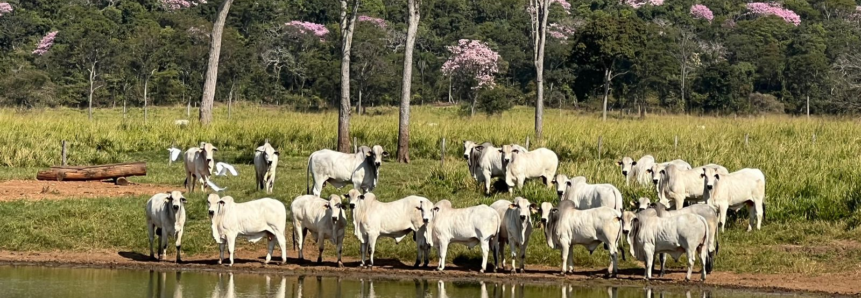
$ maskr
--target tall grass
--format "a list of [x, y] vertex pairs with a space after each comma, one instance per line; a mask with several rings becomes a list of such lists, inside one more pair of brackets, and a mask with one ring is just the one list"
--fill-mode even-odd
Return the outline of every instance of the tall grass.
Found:
[[[861, 173], [858, 154], [861, 150], [861, 130], [854, 119], [807, 119], [778, 116], [747, 118], [725, 118], [678, 116], [649, 116], [645, 120], [622, 118], [601, 122], [597, 117], [569, 112], [547, 111], [545, 122], [545, 138], [540, 145], [534, 139], [531, 109], [519, 108], [499, 116], [466, 118], [459, 115], [456, 108], [417, 107], [413, 109], [410, 152], [413, 159], [439, 159], [441, 138], [447, 139], [446, 155], [455, 159], [462, 155], [462, 140], [490, 141], [495, 144], [524, 143], [527, 137], [531, 138], [531, 147], [543, 146], [554, 150], [560, 157], [562, 174], [586, 176], [590, 181], [623, 185], [624, 181], [614, 162], [623, 156], [638, 157], [648, 153], [660, 160], [681, 158], [692, 164], [719, 163], [732, 170], [748, 167], [760, 168], [767, 177], [767, 220], [772, 221], [813, 220], [836, 220], [853, 217], [852, 225], [861, 222]], [[232, 118], [228, 120], [226, 107], [216, 107], [215, 124], [207, 127], [198, 126], [194, 119], [188, 127], [175, 126], [174, 120], [185, 119], [185, 107], [150, 108], [148, 121], [144, 123], [141, 110], [131, 110], [124, 120], [121, 109], [96, 110], [94, 121], [88, 121], [83, 111], [67, 109], [22, 111], [0, 109], [0, 166], [20, 168], [43, 167], [60, 163], [60, 141], [69, 140], [69, 164], [91, 164], [126, 161], [139, 158], [142, 152], [162, 152], [174, 142], [183, 149], [203, 141], [214, 143], [220, 150], [221, 159], [237, 163], [250, 163], [252, 150], [267, 138], [284, 156], [303, 157], [322, 148], [335, 148], [337, 113], [302, 113], [271, 107], [240, 105], [233, 109]], [[362, 144], [380, 144], [394, 154], [397, 140], [397, 109], [381, 108], [352, 119], [352, 135]], [[450, 174], [465, 179], [445, 169], [421, 169], [433, 174], [426, 183], [455, 191], [470, 181], [449, 181]], [[644, 188], [623, 188], [626, 197], [653, 195]], [[603, 140], [599, 160], [598, 143], [599, 136]], [[678, 136], [678, 147], [673, 145]]]

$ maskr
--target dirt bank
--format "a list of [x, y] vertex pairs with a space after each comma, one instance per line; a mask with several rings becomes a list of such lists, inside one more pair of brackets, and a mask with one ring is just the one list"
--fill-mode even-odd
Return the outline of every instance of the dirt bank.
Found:
[[109, 182], [94, 181], [74, 182], [43, 181], [29, 180], [10, 180], [0, 182], [0, 202], [20, 199], [27, 200], [58, 200], [70, 198], [74, 198], [119, 197], [128, 196], [151, 195], [155, 193], [172, 190], [176, 187], [132, 183], [124, 186], [119, 186]]
[[[173, 254], [169, 255], [170, 262], [156, 262], [137, 252], [115, 251], [96, 251], [88, 253], [48, 252], [22, 252], [0, 251], [0, 265], [79, 266], [83, 267], [170, 270], [225, 271], [244, 273], [277, 273], [287, 271], [296, 274], [350, 276], [354, 277], [401, 278], [417, 277], [447, 280], [478, 280], [511, 282], [512, 276], [507, 273], [480, 274], [472, 264], [447, 264], [446, 272], [437, 272], [431, 269], [413, 269], [411, 265], [395, 260], [376, 260], [376, 267], [372, 269], [359, 268], [357, 259], [344, 258], [345, 268], [337, 268], [333, 259], [325, 258], [322, 265], [307, 261], [300, 264], [296, 258], [289, 258], [286, 266], [275, 263], [265, 266], [261, 263], [266, 251], [240, 251], [233, 268], [217, 265], [217, 255], [200, 255], [184, 258], [184, 264], [172, 263]], [[789, 274], [740, 274], [728, 272], [715, 272], [709, 275], [704, 285], [699, 282], [699, 272], [695, 272], [693, 282], [684, 282], [684, 272], [680, 270], [669, 271], [667, 276], [647, 282], [642, 279], [643, 269], [628, 269], [620, 270], [618, 279], [603, 279], [605, 269], [597, 268], [588, 269], [580, 268], [574, 274], [559, 276], [556, 268], [541, 266], [527, 266], [528, 272], [516, 275], [519, 281], [537, 283], [580, 282], [589, 281], [590, 285], [597, 283], [609, 285], [668, 285], [743, 288], [770, 291], [798, 291], [834, 295], [861, 296], [861, 269], [850, 271], [817, 275]], [[309, 250], [308, 259], [317, 259]], [[256, 260], [249, 256], [260, 256]], [[296, 255], [291, 251], [288, 255]], [[435, 262], [431, 262], [432, 269]]]

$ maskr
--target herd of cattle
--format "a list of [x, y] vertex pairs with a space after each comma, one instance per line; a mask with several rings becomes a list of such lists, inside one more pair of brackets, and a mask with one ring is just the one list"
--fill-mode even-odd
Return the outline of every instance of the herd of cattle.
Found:
[[[435, 247], [439, 256], [438, 270], [444, 270], [448, 244], [455, 243], [480, 247], [482, 254], [481, 273], [487, 268], [488, 256], [492, 251], [494, 259], [493, 271], [506, 268], [505, 255], [498, 261], [507, 242], [511, 252], [511, 272], [524, 271], [526, 252], [532, 231], [542, 228], [549, 248], [561, 250], [562, 274], [573, 272], [573, 245], [583, 245], [591, 252], [603, 245], [611, 257], [607, 276], [614, 276], [618, 271], [617, 254], [621, 252], [624, 260], [623, 239], [628, 243], [630, 254], [636, 259], [645, 263], [645, 278], [650, 278], [655, 259], [659, 255], [662, 276], [667, 253], [677, 260], [684, 253], [687, 257], [687, 280], [698, 257], [702, 264], [702, 280], [711, 271], [719, 248], [718, 230], [723, 231], [728, 208], [737, 210], [747, 205], [750, 215], [748, 230], [759, 228], [764, 214], [765, 178], [759, 169], [743, 169], [730, 173], [724, 166], [709, 164], [695, 168], [681, 160], [659, 163], [649, 154], [635, 161], [627, 156], [617, 162], [627, 182], [655, 188], [659, 202], [653, 203], [647, 197], [629, 201], [635, 212], [625, 210], [621, 192], [612, 184], [589, 184], [584, 177], [571, 177], [557, 173], [558, 157], [553, 151], [543, 148], [529, 150], [518, 145], [495, 146], [465, 141], [464, 154], [471, 176], [490, 193], [490, 180], [495, 177], [503, 179], [511, 194], [520, 189], [527, 179], [542, 178], [548, 188], [555, 184], [559, 200], [556, 206], [549, 202], [534, 203], [523, 197], [465, 208], [454, 208], [449, 200], [432, 201], [422, 196], [409, 196], [393, 202], [380, 202], [373, 192], [377, 184], [382, 158], [389, 154], [380, 146], [359, 147], [356, 153], [350, 154], [325, 149], [310, 154], [307, 170], [314, 187], [306, 186], [306, 194], [294, 198], [288, 210], [281, 201], [266, 198], [237, 204], [232, 197], [211, 193], [207, 199], [212, 235], [220, 249], [219, 264], [223, 262], [225, 245], [232, 265], [237, 237], [242, 236], [254, 243], [266, 237], [269, 242], [265, 262], [269, 263], [276, 243], [282, 251], [282, 262], [286, 262], [286, 225], [289, 217], [293, 224], [293, 248], [298, 247], [299, 258], [304, 259], [304, 240], [309, 231], [319, 247], [317, 263], [321, 261], [326, 239], [337, 247], [337, 265], [342, 266], [342, 246], [350, 212], [355, 235], [361, 245], [361, 266], [373, 267], [375, 247], [379, 237], [393, 238], [397, 244], [411, 234], [416, 244], [417, 254], [415, 266], [428, 266], [430, 249]], [[174, 191], [154, 195], [146, 204], [147, 224], [152, 258], [154, 234], [159, 234], [159, 260], [165, 256], [168, 236], [176, 239], [176, 261], [181, 263], [181, 241], [186, 217], [183, 193]], [[213, 171], [213, 155], [218, 149], [207, 142], [185, 151], [186, 189], [192, 192], [198, 182], [205, 191]], [[272, 193], [279, 153], [268, 142], [255, 151], [254, 160], [258, 188]], [[346, 194], [321, 198], [320, 193], [327, 182], [338, 188], [352, 182], [353, 188]], [[533, 214], [540, 214], [540, 224], [533, 224]]]

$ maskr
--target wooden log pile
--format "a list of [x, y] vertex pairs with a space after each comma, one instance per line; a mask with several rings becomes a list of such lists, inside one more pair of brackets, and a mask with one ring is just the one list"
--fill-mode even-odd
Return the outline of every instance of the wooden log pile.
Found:
[[37, 180], [57, 181], [83, 181], [113, 179], [116, 180], [120, 178], [135, 176], [145, 176], [147, 171], [145, 162], [134, 162], [130, 163], [111, 164], [81, 167], [71, 166], [55, 166], [43, 171], [38, 172], [37, 176]]

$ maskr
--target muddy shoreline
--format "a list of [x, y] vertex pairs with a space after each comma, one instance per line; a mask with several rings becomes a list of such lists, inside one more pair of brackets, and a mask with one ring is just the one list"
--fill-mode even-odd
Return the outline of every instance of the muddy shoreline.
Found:
[[617, 278], [604, 278], [604, 269], [590, 269], [580, 268], [573, 274], [561, 276], [556, 273], [556, 268], [529, 265], [527, 273], [492, 273], [482, 274], [475, 270], [448, 264], [445, 272], [438, 272], [430, 268], [413, 269], [411, 265], [394, 260], [380, 260], [373, 269], [360, 268], [355, 260], [344, 259], [345, 268], [337, 268], [333, 260], [325, 259], [322, 265], [308, 261], [298, 264], [299, 260], [290, 257], [285, 265], [274, 262], [264, 266], [262, 260], [239, 259], [233, 267], [217, 265], [217, 256], [206, 257], [196, 256], [186, 259], [181, 264], [143, 260], [145, 256], [124, 252], [64, 253], [16, 252], [0, 251], [0, 266], [38, 266], [47, 267], [169, 271], [187, 271], [217, 273], [260, 274], [287, 275], [293, 276], [304, 275], [351, 278], [370, 278], [386, 280], [407, 280], [420, 279], [454, 281], [521, 283], [542, 285], [566, 283], [576, 286], [650, 287], [658, 289], [726, 289], [776, 293], [793, 293], [847, 297], [861, 297], [861, 270], [816, 276], [808, 276], [796, 274], [739, 274], [728, 272], [716, 272], [708, 277], [705, 283], [699, 281], [699, 275], [694, 273], [692, 282], [684, 282], [684, 271], [672, 270], [664, 277], [646, 281], [642, 279], [643, 270], [639, 268], [621, 269]]

